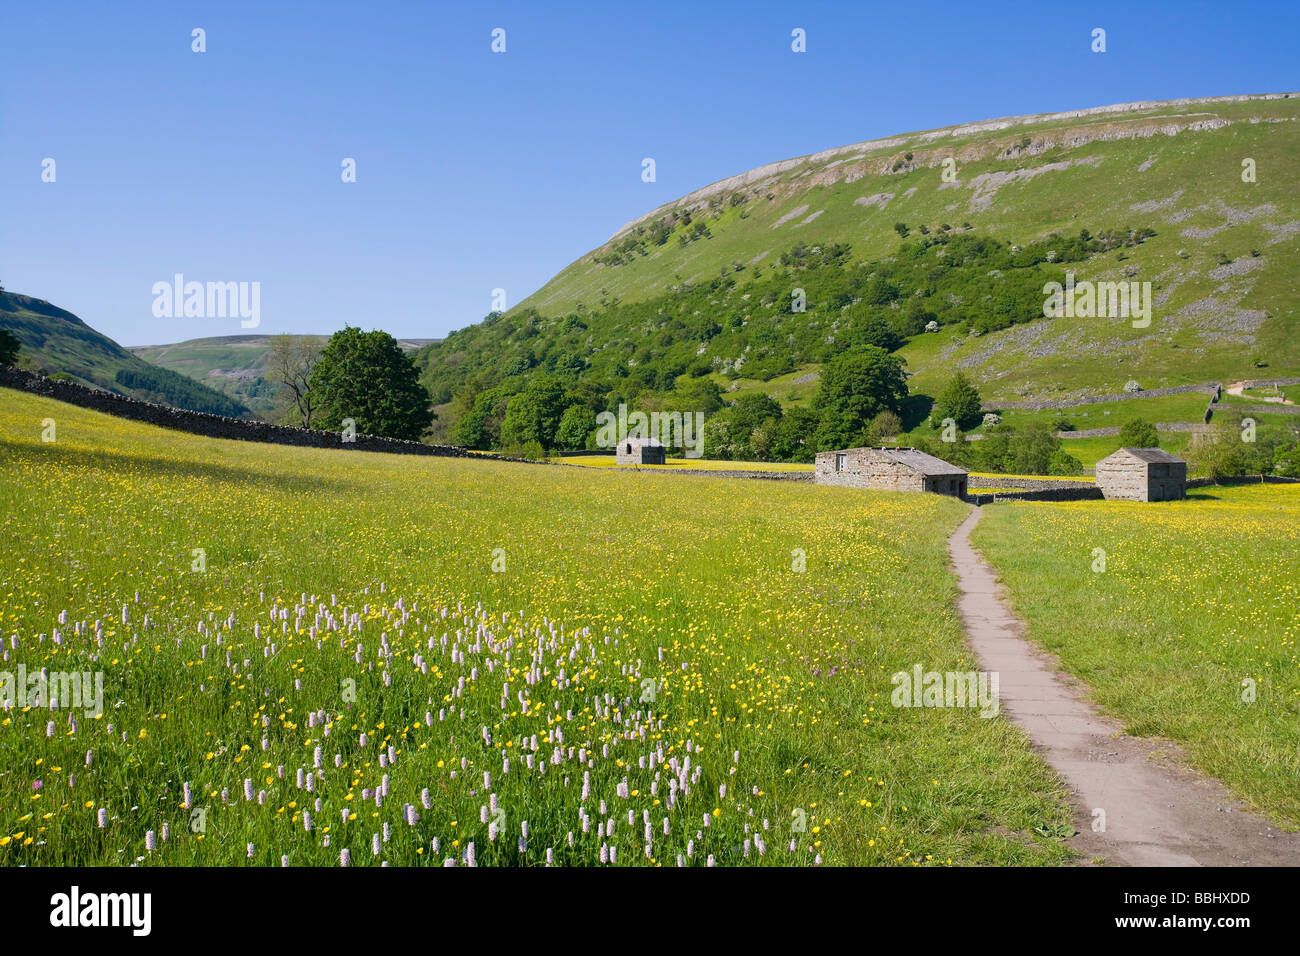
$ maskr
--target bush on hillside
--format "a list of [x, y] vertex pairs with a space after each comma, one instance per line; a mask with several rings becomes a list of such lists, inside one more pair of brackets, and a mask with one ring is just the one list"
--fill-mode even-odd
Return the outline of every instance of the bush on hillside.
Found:
[[962, 371], [957, 370], [936, 401], [931, 418], [932, 425], [939, 428], [945, 419], [952, 418], [961, 429], [967, 430], [980, 424], [983, 420], [982, 403], [979, 393]]
[[1139, 448], [1159, 448], [1159, 437], [1155, 426], [1140, 418], [1135, 418], [1121, 426], [1119, 434], [1120, 447]]
[[5, 329], [0, 329], [0, 364], [15, 365], [21, 346], [19, 339], [11, 332]]

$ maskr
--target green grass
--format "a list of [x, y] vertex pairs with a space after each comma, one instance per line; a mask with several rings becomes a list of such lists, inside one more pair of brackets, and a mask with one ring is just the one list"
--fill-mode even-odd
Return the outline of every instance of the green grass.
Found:
[[809, 463], [761, 462], [681, 458], [669, 457], [664, 465], [616, 465], [616, 455], [599, 455], [560, 456], [556, 460], [564, 464], [592, 468], [607, 468], [678, 471], [760, 471], [783, 472], [811, 472], [814, 466]]
[[[1271, 386], [1243, 389], [1243, 396], [1249, 400], [1270, 400], [1275, 401], [1280, 398], [1293, 403], [1300, 401], [1300, 386], [1276, 387]], [[1236, 396], [1227, 396], [1232, 399]]]
[[1051, 424], [1061, 418], [1068, 420], [1078, 430], [1121, 426], [1132, 419], [1142, 419], [1151, 424], [1169, 422], [1201, 422], [1210, 396], [1197, 393], [1191, 393], [1147, 398], [1142, 398], [1084, 405], [1058, 410], [1032, 410], [1010, 409], [1000, 412], [1004, 423], [1018, 427], [1029, 424]]
[[[947, 497], [486, 461], [383, 455], [209, 440], [88, 412], [22, 393], [0, 395], [0, 631], [8, 656], [3, 668], [103, 671], [104, 714], [17, 708], [0, 715], [0, 862], [7, 864], [274, 864], [335, 865], [345, 847], [354, 865], [460, 860], [472, 841], [480, 864], [541, 862], [552, 847], [558, 864], [594, 864], [607, 843], [621, 864], [645, 863], [642, 813], [651, 814], [654, 862], [672, 866], [692, 841], [691, 863], [826, 864], [1047, 864], [1068, 862], [1065, 846], [1034, 831], [1069, 826], [1065, 792], [1011, 724], [966, 710], [891, 708], [889, 675], [918, 663], [936, 671], [973, 669], [953, 607], [955, 586], [943, 540], [968, 509]], [[495, 842], [482, 821], [486, 771], [505, 820]], [[206, 833], [190, 833], [181, 791], [190, 784], [192, 809], [206, 809]], [[689, 791], [670, 802], [669, 775], [690, 756]], [[322, 773], [308, 792], [295, 779], [312, 771], [318, 747]], [[57, 442], [41, 442], [41, 421], [56, 419]], [[744, 857], [745, 826], [766, 842]], [[391, 838], [372, 856], [372, 838], [388, 824]], [[382, 807], [365, 795], [388, 782]], [[614, 836], [598, 837], [594, 826], [613, 820]], [[527, 853], [515, 846], [527, 820]]]
[[[974, 541], [1008, 586], [1014, 608], [1028, 621], [1030, 638], [1060, 656], [1064, 668], [1085, 682], [1100, 705], [1120, 719], [1132, 735], [1169, 738], [1183, 745], [1193, 766], [1222, 780], [1233, 792], [1289, 829], [1300, 827], [1300, 659], [1300, 486], [1286, 485], [1211, 486], [1190, 492], [1187, 500], [1160, 505], [1120, 502], [1026, 503], [990, 505], [974, 532]], [[1105, 571], [1093, 571], [1097, 548], [1105, 551]]]

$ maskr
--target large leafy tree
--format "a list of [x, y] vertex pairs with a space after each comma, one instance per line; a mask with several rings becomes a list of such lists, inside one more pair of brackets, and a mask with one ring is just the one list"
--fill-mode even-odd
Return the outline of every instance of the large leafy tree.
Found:
[[567, 450], [584, 449], [588, 437], [596, 427], [596, 415], [587, 406], [579, 404], [569, 405], [560, 418], [555, 437], [555, 447]]
[[832, 358], [823, 368], [818, 391], [814, 397], [813, 408], [819, 419], [814, 441], [818, 450], [848, 447], [864, 442], [869, 423], [884, 410], [900, 412], [903, 400], [908, 394], [903, 360], [876, 346], [860, 346]]
[[452, 439], [456, 444], [475, 449], [489, 449], [499, 444], [501, 427], [509, 401], [517, 389], [510, 383], [505, 383], [478, 393], [473, 399], [468, 409], [457, 422], [452, 433]]
[[963, 372], [958, 369], [940, 395], [936, 403], [931, 420], [937, 425], [946, 419], [951, 417], [962, 430], [970, 429], [982, 421], [982, 403], [979, 393]]
[[567, 406], [565, 388], [557, 378], [550, 376], [541, 376], [532, 380], [524, 390], [510, 399], [501, 428], [501, 442], [508, 446], [523, 445], [535, 441], [545, 448], [555, 448], [555, 435], [564, 411]]
[[353, 419], [357, 432], [407, 440], [418, 440], [433, 421], [429, 394], [420, 383], [413, 362], [391, 335], [380, 330], [366, 331], [349, 326], [331, 336], [311, 372], [309, 386], [316, 425], [326, 429], [341, 429], [345, 419]]

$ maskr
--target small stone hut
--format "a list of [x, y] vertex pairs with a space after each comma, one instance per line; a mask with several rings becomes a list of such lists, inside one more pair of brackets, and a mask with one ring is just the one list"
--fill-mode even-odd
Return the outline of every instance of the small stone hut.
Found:
[[1141, 501], [1147, 502], [1177, 500], [1185, 498], [1187, 477], [1186, 462], [1158, 448], [1121, 448], [1097, 463], [1095, 473], [1097, 485], [1106, 499]]
[[892, 447], [861, 447], [850, 449], [822, 452], [816, 454], [814, 479], [816, 483], [840, 485], [873, 489], [905, 491], [925, 491], [962, 497], [967, 493], [968, 474], [965, 470], [914, 448]]
[[666, 448], [658, 439], [629, 436], [621, 440], [616, 447], [616, 465], [666, 465]]

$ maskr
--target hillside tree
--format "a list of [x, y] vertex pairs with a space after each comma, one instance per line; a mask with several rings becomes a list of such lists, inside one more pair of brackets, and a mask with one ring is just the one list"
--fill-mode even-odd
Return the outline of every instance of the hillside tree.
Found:
[[850, 447], [862, 443], [872, 420], [883, 411], [899, 412], [908, 393], [903, 360], [878, 347], [868, 345], [851, 349], [831, 358], [823, 368], [818, 390], [813, 401], [813, 410], [819, 418], [814, 440], [818, 450]]
[[983, 419], [982, 400], [977, 390], [961, 370], [957, 370], [954, 374], [937, 399], [932, 416], [932, 424], [939, 426], [944, 419], [952, 418], [960, 429], [967, 430], [981, 423]]
[[0, 364], [15, 365], [21, 346], [20, 340], [13, 333], [6, 329], [0, 329]]
[[381, 330], [363, 332], [360, 328], [348, 326], [333, 335], [322, 351], [310, 374], [308, 389], [315, 419], [319, 427], [331, 430], [343, 429], [345, 419], [353, 419], [357, 432], [412, 441], [419, 440], [433, 419], [428, 392], [420, 382], [414, 363], [392, 336]]
[[310, 388], [311, 373], [322, 352], [322, 346], [315, 337], [281, 334], [273, 337], [267, 360], [268, 378], [287, 389], [298, 419], [304, 428], [311, 428], [315, 397]]
[[565, 450], [580, 450], [585, 448], [588, 437], [596, 427], [596, 417], [594, 412], [585, 405], [575, 404], [569, 406], [561, 416], [554, 439], [555, 447]]
[[567, 404], [564, 385], [557, 378], [550, 376], [538, 376], [532, 380], [524, 390], [509, 400], [501, 427], [501, 441], [503, 445], [511, 447], [537, 442], [543, 449], [555, 447], [556, 432]]

